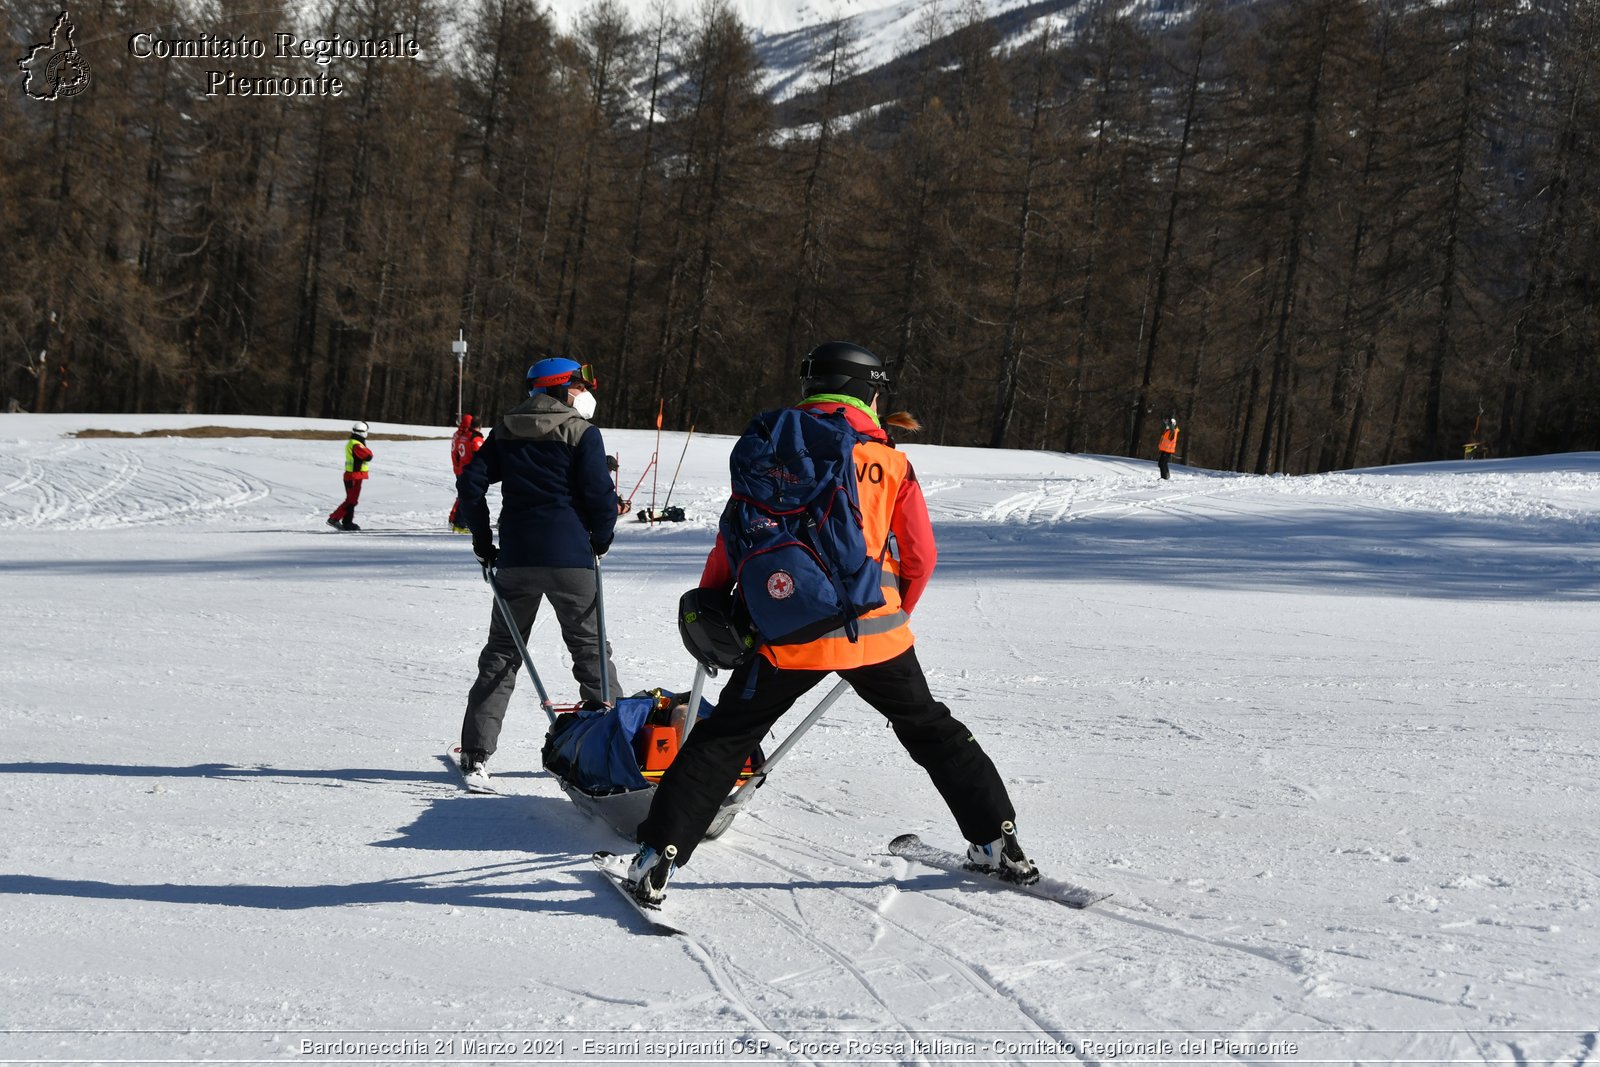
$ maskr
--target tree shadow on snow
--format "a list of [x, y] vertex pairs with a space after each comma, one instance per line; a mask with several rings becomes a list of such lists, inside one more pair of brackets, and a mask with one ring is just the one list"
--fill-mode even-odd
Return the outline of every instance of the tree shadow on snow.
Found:
[[1226, 515], [1144, 513], [1133, 516], [1096, 516], [1039, 524], [947, 522], [939, 523], [940, 573], [987, 572], [1006, 577], [1036, 577], [1057, 582], [1121, 582], [1254, 591], [1315, 589], [1360, 594], [1418, 596], [1466, 600], [1525, 599], [1587, 600], [1600, 597], [1600, 523], [1565, 517], [1511, 518], [1445, 514], [1406, 515], [1395, 511], [1299, 508], [1287, 516], [1256, 513]]
[[[365, 579], [382, 570], [397, 570], [415, 574], [446, 569], [476, 575], [478, 570], [464, 538], [445, 543], [445, 536], [400, 531], [336, 535], [333, 530], [321, 530], [333, 543], [308, 543], [305, 549], [274, 548], [217, 555], [152, 558], [103, 557], [75, 558], [0, 559], [0, 574], [147, 578], [152, 576], [205, 577], [224, 575], [274, 576], [292, 578], [323, 577], [333, 572], [349, 572]], [[693, 529], [658, 533], [639, 531], [632, 536], [649, 537], [649, 551], [634, 554], [624, 551], [605, 557], [606, 573], [620, 576], [635, 572], [649, 576], [664, 568], [676, 568], [697, 576], [714, 541], [714, 532]], [[236, 534], [260, 534], [272, 531], [227, 531]], [[624, 550], [635, 547], [622, 542]]]
[[436, 772], [390, 768], [290, 768], [272, 766], [249, 766], [218, 763], [182, 766], [133, 765], [51, 762], [0, 763], [0, 774], [95, 775], [139, 778], [148, 777], [207, 778], [231, 780], [300, 778], [340, 782], [415, 782], [444, 781], [446, 776]]

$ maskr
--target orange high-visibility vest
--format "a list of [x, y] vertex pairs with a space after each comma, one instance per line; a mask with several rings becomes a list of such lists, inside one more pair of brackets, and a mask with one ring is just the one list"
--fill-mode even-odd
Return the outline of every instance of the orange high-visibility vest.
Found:
[[1172, 454], [1176, 451], [1179, 429], [1173, 428], [1164, 432], [1160, 440], [1159, 449], [1162, 453]]

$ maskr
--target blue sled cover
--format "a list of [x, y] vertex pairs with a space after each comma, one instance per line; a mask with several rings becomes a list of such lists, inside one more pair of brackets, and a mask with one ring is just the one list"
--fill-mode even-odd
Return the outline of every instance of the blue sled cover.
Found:
[[[653, 784], [643, 777], [635, 754], [634, 739], [647, 720], [654, 703], [649, 696], [620, 698], [613, 709], [561, 713], [548, 732], [542, 752], [543, 766], [568, 785], [590, 796], [607, 796], [651, 788]], [[713, 706], [702, 698], [698, 717], [703, 718], [712, 712]]]

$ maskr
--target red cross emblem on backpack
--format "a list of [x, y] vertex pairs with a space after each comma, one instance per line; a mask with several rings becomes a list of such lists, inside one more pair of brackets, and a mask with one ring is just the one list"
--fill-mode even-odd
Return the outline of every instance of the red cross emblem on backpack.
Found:
[[774, 599], [781, 600], [790, 597], [795, 592], [795, 583], [792, 577], [787, 571], [777, 570], [770, 575], [766, 583], [766, 589], [769, 596]]

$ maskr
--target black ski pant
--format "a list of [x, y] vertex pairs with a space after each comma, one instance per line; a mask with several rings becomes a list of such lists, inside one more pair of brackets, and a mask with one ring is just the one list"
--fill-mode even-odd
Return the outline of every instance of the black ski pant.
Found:
[[[676, 864], [686, 864], [736, 782], [745, 761], [778, 719], [804, 695], [833, 672], [779, 669], [760, 656], [732, 672], [715, 712], [697, 724], [660, 782], [647, 815], [636, 831], [637, 840], [659, 850], [670, 844], [677, 846]], [[965, 726], [944, 705], [933, 698], [913, 647], [890, 661], [838, 672], [859, 696], [887, 719], [900, 743], [929, 776], [968, 842], [987, 843], [1001, 837], [1000, 823], [1016, 818], [1008, 793], [994, 764]], [[746, 698], [752, 671], [755, 675], [753, 692]]]
[[1165, 480], [1170, 478], [1169, 466], [1171, 454], [1163, 451], [1160, 452], [1158, 461], [1159, 467], [1160, 478]]

